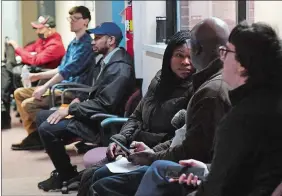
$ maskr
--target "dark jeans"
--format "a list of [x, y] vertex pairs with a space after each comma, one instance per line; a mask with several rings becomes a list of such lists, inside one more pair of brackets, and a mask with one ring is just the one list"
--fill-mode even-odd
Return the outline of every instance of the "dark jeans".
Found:
[[166, 177], [166, 172], [168, 171], [168, 167], [171, 166], [179, 166], [180, 168], [180, 165], [174, 162], [169, 161], [159, 160], [160, 161], [156, 161], [150, 166], [142, 179], [142, 180], [135, 195], [136, 196], [145, 196], [149, 195], [156, 196], [175, 195], [179, 196], [182, 195], [183, 187], [177, 183], [170, 183]]
[[67, 126], [71, 119], [65, 119], [60, 121], [56, 124], [52, 125], [47, 122], [46, 120], [51, 114], [55, 112], [50, 110], [43, 110], [38, 112], [36, 120], [37, 128], [38, 126], [38, 131], [44, 146], [48, 154], [60, 176], [63, 180], [68, 180], [77, 175], [72, 166], [70, 162], [70, 158], [66, 152], [64, 142], [78, 136], [73, 133], [67, 130]]
[[92, 178], [92, 186], [91, 186], [89, 191], [89, 195], [94, 196], [133, 196], [135, 193], [140, 183], [140, 182], [148, 167], [146, 166], [143, 167], [139, 169], [128, 173], [118, 174], [113, 173], [109, 171], [109, 169], [105, 166], [104, 166], [95, 171], [95, 172]]

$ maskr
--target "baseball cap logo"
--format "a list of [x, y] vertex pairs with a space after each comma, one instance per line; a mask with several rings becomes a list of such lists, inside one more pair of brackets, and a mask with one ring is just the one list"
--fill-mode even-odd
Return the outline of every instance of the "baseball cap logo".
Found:
[[50, 18], [46, 17], [48, 18], [44, 18], [43, 16], [41, 16], [38, 18], [38, 22], [42, 24], [45, 24], [48, 20]]
[[41, 23], [45, 21], [45, 18], [42, 16], [41, 15], [38, 19], [38, 22]]
[[48, 27], [54, 28], [56, 26], [54, 18], [51, 17], [51, 16], [45, 15], [47, 16], [41, 16], [36, 20], [38, 21], [32, 22], [31, 21], [31, 26], [32, 24], [33, 28], [39, 29], [37, 28], [43, 28], [44, 26], [50, 28]]

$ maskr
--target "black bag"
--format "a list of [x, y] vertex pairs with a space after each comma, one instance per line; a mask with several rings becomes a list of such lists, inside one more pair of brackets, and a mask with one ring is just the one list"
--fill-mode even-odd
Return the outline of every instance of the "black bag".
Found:
[[[22, 69], [24, 65], [20, 63], [18, 64], [16, 61], [16, 57], [15, 50], [12, 45], [8, 44], [7, 41], [10, 38], [6, 37], [5, 47], [4, 49], [5, 61], [6, 69], [12, 73], [12, 84], [14, 89], [16, 89], [24, 86], [22, 84], [21, 77]], [[44, 69], [44, 65], [43, 65], [40, 67], [29, 65], [27, 65], [30, 72], [31, 73], [38, 73], [44, 71], [41, 69]], [[36, 83], [32, 83], [32, 86], [36, 86], [38, 82], [34, 82]], [[25, 45], [27, 46], [35, 42], [33, 41]]]
[[9, 71], [7, 69], [5, 65], [2, 65], [1, 68], [1, 98], [4, 103], [8, 103], [10, 102], [10, 98], [11, 92], [12, 94], [14, 90], [12, 80], [12, 73]]
[[94, 165], [90, 168], [84, 170], [82, 175], [81, 177], [80, 184], [78, 188], [78, 192], [77, 196], [87, 196], [89, 189], [91, 185], [92, 175], [93, 177], [94, 172], [98, 169], [102, 167], [108, 163], [108, 159], [106, 158], [102, 160]]
[[10, 127], [11, 120], [10, 113], [10, 108], [11, 96], [9, 96], [13, 93], [14, 89], [12, 83], [12, 73], [7, 70], [5, 65], [2, 65], [1, 68], [1, 122], [2, 120], [1, 128], [5, 127]]

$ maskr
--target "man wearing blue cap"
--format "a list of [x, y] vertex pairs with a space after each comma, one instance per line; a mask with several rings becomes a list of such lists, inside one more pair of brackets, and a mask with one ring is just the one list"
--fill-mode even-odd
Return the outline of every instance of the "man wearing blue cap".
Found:
[[50, 178], [38, 184], [39, 188], [45, 191], [61, 189], [63, 181], [67, 181], [78, 175], [75, 167], [71, 165], [69, 157], [65, 150], [64, 143], [72, 138], [80, 137], [89, 142], [96, 143], [100, 143], [99, 130], [99, 123], [90, 119], [94, 114], [101, 113], [108, 113], [118, 115], [123, 115], [125, 104], [128, 98], [132, 94], [135, 83], [135, 77], [132, 57], [122, 48], [118, 46], [123, 37], [121, 30], [115, 23], [110, 22], [106, 22], [95, 28], [88, 30], [88, 34], [94, 34], [95, 38], [92, 42], [94, 52], [103, 56], [94, 67], [94, 83], [93, 90], [90, 94], [88, 100], [82, 102], [77, 99], [65, 108], [61, 108], [55, 112], [48, 110], [40, 111], [37, 116], [37, 125], [40, 136], [46, 150], [56, 169], [52, 173]]
[[[88, 30], [89, 34], [94, 34], [95, 37], [93, 42], [92, 43], [94, 52], [99, 53], [97, 54], [102, 54], [104, 57], [107, 56], [104, 61], [105, 65], [107, 62], [109, 58], [119, 50], [121, 50], [118, 46], [123, 37], [121, 30], [115, 23], [109, 22], [105, 22], [93, 29]], [[120, 53], [121, 51], [117, 52]], [[122, 52], [123, 53], [126, 51]]]

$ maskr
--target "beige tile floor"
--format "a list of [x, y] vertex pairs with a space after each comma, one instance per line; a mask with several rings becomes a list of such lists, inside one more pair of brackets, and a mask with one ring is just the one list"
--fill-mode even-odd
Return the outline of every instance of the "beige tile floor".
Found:
[[[10, 148], [11, 144], [19, 141], [26, 136], [26, 133], [19, 122], [19, 118], [13, 118], [12, 129], [2, 131], [2, 173], [2, 196], [30, 196], [53, 195], [63, 195], [59, 192], [55, 192], [47, 193], [42, 191], [37, 188], [37, 183], [49, 177], [50, 173], [54, 168], [47, 154], [43, 151], [12, 151]], [[72, 163], [78, 166], [79, 171], [83, 168], [82, 155], [77, 155], [73, 148], [73, 144], [67, 147], [69, 155], [71, 153], [71, 159]], [[77, 195], [76, 193], [71, 193], [67, 195], [71, 196]]]

